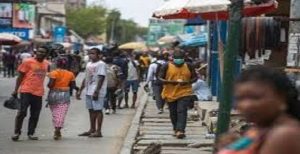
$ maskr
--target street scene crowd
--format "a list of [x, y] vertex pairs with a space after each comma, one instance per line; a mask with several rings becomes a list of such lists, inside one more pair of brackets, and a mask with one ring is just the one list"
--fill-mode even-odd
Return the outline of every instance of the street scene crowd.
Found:
[[[137, 52], [132, 53], [115, 49], [108, 53], [97, 48], [93, 48], [87, 51], [88, 60], [84, 71], [85, 77], [80, 86], [76, 86], [76, 77], [82, 69], [80, 65], [83, 61], [79, 55], [68, 54], [64, 51], [64, 47], [59, 44], [54, 44], [50, 46], [41, 46], [33, 53], [26, 52], [16, 55], [10, 51], [2, 53], [3, 71], [2, 70], [3, 77], [14, 77], [15, 74], [5, 73], [12, 67], [13, 72], [17, 69], [18, 75], [16, 83], [15, 90], [11, 95], [16, 98], [20, 95], [21, 106], [15, 121], [15, 133], [12, 137], [12, 141], [17, 141], [20, 136], [24, 117], [26, 117], [28, 108], [30, 108], [30, 116], [27, 137], [32, 140], [38, 140], [38, 137], [34, 136], [35, 130], [39, 119], [39, 115], [42, 107], [42, 96], [46, 97], [47, 106], [52, 112], [54, 129], [54, 140], [61, 139], [61, 131], [70, 103], [70, 98], [75, 90], [75, 97], [80, 100], [84, 90], [86, 106], [89, 112], [91, 125], [88, 131], [78, 135], [81, 136], [102, 137], [101, 131], [103, 116], [103, 112], [106, 114], [115, 114], [117, 109], [129, 108], [129, 104], [132, 109], [136, 108], [137, 97], [138, 90], [141, 89], [152, 94], [156, 102], [157, 110], [158, 114], [163, 113], [166, 102], [172, 102], [169, 108], [175, 135], [179, 138], [184, 138], [185, 126], [188, 108], [193, 108], [193, 101], [200, 99], [208, 101], [212, 99], [209, 88], [204, 81], [205, 79], [205, 67], [201, 61], [190, 57], [182, 50], [178, 48], [171, 50], [157, 53]], [[46, 77], [50, 78], [47, 86], [50, 90], [46, 95], [43, 84]], [[132, 92], [132, 102], [127, 101], [131, 90]], [[122, 103], [124, 97], [124, 107]]]
[[[141, 26], [132, 19], [123, 17], [124, 10], [110, 9], [104, 2], [98, 3], [83, 1], [44, 2], [34, 1], [13, 1], [9, 2], [0, 0], [0, 100], [3, 104], [0, 113], [0, 154], [35, 153], [99, 153], [186, 154], [190, 153], [239, 154], [300, 154], [300, 103], [299, 99], [300, 47], [300, 16], [299, 12], [300, 2], [295, 0], [205, 0], [167, 0], [155, 10], [151, 9], [152, 18], [147, 17], [148, 27]], [[128, 11], [137, 16], [138, 10]], [[107, 148], [109, 152], [97, 151]]]

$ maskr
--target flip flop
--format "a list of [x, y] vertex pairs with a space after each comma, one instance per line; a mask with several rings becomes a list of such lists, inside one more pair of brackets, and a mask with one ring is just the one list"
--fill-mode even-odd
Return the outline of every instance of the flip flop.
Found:
[[103, 133], [93, 133], [89, 135], [89, 137], [94, 138], [98, 138], [103, 137], [102, 134]]
[[93, 133], [89, 132], [85, 132], [78, 135], [79, 136], [89, 136]]

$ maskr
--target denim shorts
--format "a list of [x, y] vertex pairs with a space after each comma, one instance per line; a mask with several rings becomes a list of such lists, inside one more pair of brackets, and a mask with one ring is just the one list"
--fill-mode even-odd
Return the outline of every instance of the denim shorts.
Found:
[[139, 85], [139, 81], [137, 80], [128, 80], [126, 81], [125, 90], [127, 93], [130, 92], [130, 86], [132, 89], [133, 93], [137, 93], [138, 91]]
[[97, 101], [95, 101], [91, 98], [93, 97], [89, 95], [86, 95], [86, 108], [89, 110], [94, 110], [96, 111], [103, 110], [104, 106], [104, 102], [105, 98], [99, 97]]

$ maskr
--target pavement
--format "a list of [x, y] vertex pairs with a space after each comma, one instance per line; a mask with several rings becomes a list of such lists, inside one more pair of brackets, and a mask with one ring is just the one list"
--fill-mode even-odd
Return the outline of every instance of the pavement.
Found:
[[[53, 133], [53, 128], [51, 118], [51, 114], [48, 108], [43, 108], [41, 114], [36, 134], [41, 139], [38, 141], [29, 141], [26, 137], [28, 117], [24, 120], [23, 129], [23, 134], [19, 142], [12, 142], [9, 137], [13, 134], [14, 124], [14, 120], [16, 113], [16, 111], [9, 110], [3, 107], [2, 103], [10, 96], [15, 84], [15, 78], [2, 78], [2, 75], [0, 78], [0, 148], [0, 154], [73, 154], [118, 154], [122, 146], [133, 117], [135, 113], [135, 109], [126, 109], [118, 110], [116, 115], [105, 115], [103, 127], [103, 138], [97, 138], [77, 137], [78, 134], [89, 129], [89, 125], [88, 112], [85, 108], [84, 101], [79, 101], [72, 98], [70, 108], [65, 121], [65, 126], [62, 131], [63, 139], [59, 141], [55, 141], [52, 139]], [[82, 78], [82, 73], [79, 77], [78, 83], [80, 83]]]
[[[208, 139], [204, 136], [207, 134], [207, 128], [203, 126], [198, 116], [198, 112], [194, 110], [190, 110], [188, 113], [188, 118], [186, 132], [187, 137], [183, 139], [178, 139], [173, 136], [174, 132], [170, 121], [169, 114], [167, 108], [163, 114], [159, 114], [154, 101], [149, 96], [148, 100], [143, 107], [144, 107], [143, 112], [141, 115], [138, 129], [136, 129], [137, 133], [134, 144], [133, 149], [134, 153], [146, 152], [144, 150], [147, 148], [148, 153], [154, 154], [158, 149], [156, 147], [151, 150], [150, 151], [147, 147], [153, 143], [161, 145], [161, 154], [197, 154], [195, 153], [204, 154], [211, 154], [214, 141], [213, 139]], [[193, 146], [197, 143], [197, 147]]]

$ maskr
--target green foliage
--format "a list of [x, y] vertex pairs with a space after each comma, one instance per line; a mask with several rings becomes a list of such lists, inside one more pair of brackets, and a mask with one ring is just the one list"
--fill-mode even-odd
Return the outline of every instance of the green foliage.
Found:
[[147, 28], [139, 27], [133, 20], [129, 20], [121, 19], [121, 13], [116, 9], [108, 11], [101, 6], [92, 6], [87, 8], [75, 9], [67, 9], [67, 17], [66, 15], [67, 22], [67, 26], [75, 31], [84, 38], [86, 38], [91, 35], [95, 35], [94, 36], [103, 34], [105, 31], [106, 35], [106, 41], [109, 43], [111, 40], [118, 43], [123, 43], [130, 42], [135, 40], [137, 36], [142, 37], [147, 34]]
[[128, 19], [130, 20], [121, 19], [121, 13], [117, 10], [112, 10], [109, 14], [108, 12], [107, 21], [106, 19], [107, 25], [107, 29], [106, 34], [107, 38], [107, 42], [113, 41], [120, 44], [128, 42], [135, 41], [137, 36], [142, 37], [147, 34], [148, 29], [143, 27], [139, 27], [139, 25], [132, 20]]
[[67, 22], [67, 26], [75, 31], [80, 35], [85, 38], [89, 36], [90, 35], [101, 35], [104, 31], [105, 33], [106, 19], [106, 14], [107, 10], [101, 6], [92, 6], [90, 7], [78, 9], [67, 9], [67, 13], [66, 18]]

